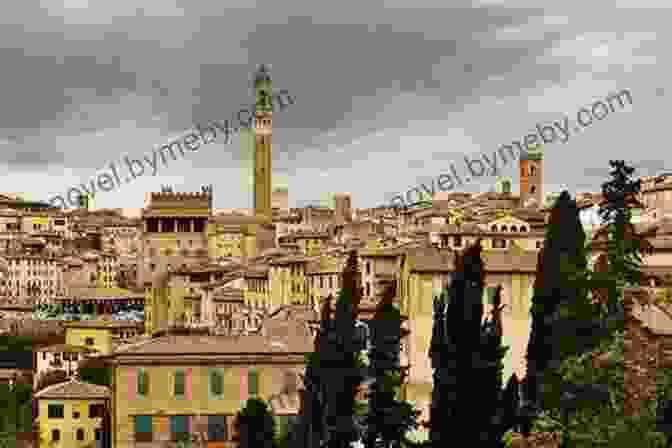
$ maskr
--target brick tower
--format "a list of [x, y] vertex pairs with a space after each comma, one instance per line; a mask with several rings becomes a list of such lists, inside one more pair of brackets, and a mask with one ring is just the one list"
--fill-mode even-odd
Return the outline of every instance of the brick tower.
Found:
[[532, 200], [536, 201], [538, 207], [543, 207], [543, 153], [540, 145], [535, 148], [521, 152], [520, 161], [520, 203], [523, 206]]
[[272, 130], [272, 87], [270, 73], [267, 66], [261, 64], [254, 76], [254, 88], [256, 101], [255, 120], [255, 128], [254, 173], [254, 211], [256, 216], [270, 223], [272, 216], [272, 148], [271, 144]]

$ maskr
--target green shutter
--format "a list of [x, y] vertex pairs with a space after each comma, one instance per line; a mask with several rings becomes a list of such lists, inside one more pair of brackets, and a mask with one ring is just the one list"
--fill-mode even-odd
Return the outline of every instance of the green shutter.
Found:
[[248, 369], [248, 397], [252, 398], [257, 396], [258, 390], [258, 372], [254, 369]]
[[179, 370], [175, 372], [174, 395], [181, 398], [184, 397], [185, 389], [185, 374], [183, 370]]
[[210, 369], [210, 397], [221, 397], [223, 394], [223, 372], [219, 369]]
[[147, 396], [149, 392], [149, 376], [147, 371], [143, 369], [138, 369], [137, 386], [137, 394], [141, 396]]

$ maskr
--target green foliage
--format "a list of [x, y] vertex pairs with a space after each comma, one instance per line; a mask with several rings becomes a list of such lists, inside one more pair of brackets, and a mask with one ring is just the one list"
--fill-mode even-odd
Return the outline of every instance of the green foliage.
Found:
[[398, 399], [398, 393], [402, 382], [400, 364], [400, 341], [402, 336], [401, 321], [401, 315], [397, 307], [393, 304], [394, 290], [390, 288], [385, 293], [373, 320], [368, 323], [371, 330], [372, 345], [370, 353], [371, 364], [370, 369], [373, 379], [368, 395], [369, 411], [365, 421], [367, 427], [365, 441], [365, 445], [369, 448], [375, 448], [377, 438], [386, 446], [396, 446], [408, 431], [417, 428], [417, 417], [420, 413], [411, 404]]
[[639, 285], [641, 277], [640, 269], [642, 261], [642, 240], [628, 235], [627, 230], [631, 226], [632, 208], [635, 204], [637, 195], [640, 191], [641, 183], [633, 180], [634, 168], [627, 166], [623, 160], [609, 161], [612, 170], [610, 174], [612, 179], [602, 184], [602, 193], [606, 201], [599, 211], [600, 216], [607, 226], [607, 246], [608, 268], [607, 279], [611, 281], [608, 287], [607, 308], [611, 310], [622, 301], [622, 287], [626, 285]]
[[265, 401], [257, 398], [250, 398], [246, 402], [243, 408], [238, 412], [235, 424], [238, 435], [238, 439], [240, 444], [240, 448], [272, 448], [275, 446], [276, 424], [269, 406]]
[[78, 373], [79, 379], [84, 382], [110, 387], [112, 379], [112, 372], [110, 366], [100, 366], [84, 362], [79, 366]]
[[501, 345], [501, 287], [498, 287], [494, 298], [491, 318], [482, 324], [483, 307], [482, 296], [484, 281], [484, 269], [481, 257], [481, 245], [478, 241], [457, 259], [455, 276], [447, 291], [448, 304], [444, 295], [434, 301], [434, 318], [430, 352], [434, 378], [432, 397], [430, 439], [434, 446], [445, 446], [448, 442], [457, 439], [468, 441], [469, 446], [494, 448], [502, 445], [503, 434], [515, 424], [514, 404], [504, 401], [513, 397], [502, 392], [503, 358], [508, 348]]

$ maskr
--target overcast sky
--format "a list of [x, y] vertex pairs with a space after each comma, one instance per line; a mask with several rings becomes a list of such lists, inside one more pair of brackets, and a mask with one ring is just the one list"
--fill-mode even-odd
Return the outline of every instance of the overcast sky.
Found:
[[[273, 116], [273, 182], [289, 187], [290, 206], [321, 202], [336, 192], [351, 191], [355, 208], [382, 205], [401, 192], [445, 172], [450, 162], [463, 163], [464, 154], [488, 153], [533, 131], [536, 125], [575, 116], [578, 109], [627, 88], [634, 103], [612, 113], [566, 140], [545, 146], [545, 192], [597, 190], [607, 175], [609, 158], [623, 158], [650, 175], [671, 168], [667, 138], [670, 67], [669, 50], [672, 16], [666, 0], [466, 1], [264, 2], [224, 0], [97, 1], [75, 0], [25, 0], [0, 14], [0, 191], [21, 193], [32, 199], [46, 200], [94, 177], [113, 160], [119, 165], [124, 155], [140, 159], [159, 146], [185, 134], [193, 124], [228, 118], [251, 100], [250, 74], [260, 62], [271, 65], [274, 90], [286, 89], [296, 102]], [[179, 191], [195, 191], [212, 182], [216, 208], [252, 207], [249, 172], [238, 137], [226, 144], [220, 139], [158, 169], [158, 176], [146, 175], [111, 191], [96, 194], [95, 207], [142, 207], [145, 193], [169, 184]], [[465, 187], [475, 192], [491, 189], [495, 177], [485, 177]], [[502, 171], [517, 183], [517, 168], [511, 164]]]

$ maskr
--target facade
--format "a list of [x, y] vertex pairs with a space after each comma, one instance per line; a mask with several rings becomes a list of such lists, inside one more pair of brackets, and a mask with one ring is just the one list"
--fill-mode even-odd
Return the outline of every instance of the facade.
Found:
[[82, 346], [76, 346], [64, 344], [58, 344], [39, 348], [35, 350], [36, 357], [35, 358], [34, 387], [37, 387], [38, 381], [41, 376], [51, 370], [63, 370], [67, 373], [68, 377], [77, 376], [78, 368], [79, 363], [85, 356], [95, 352], [95, 350]]
[[5, 255], [8, 268], [7, 272], [1, 273], [0, 287], [4, 296], [17, 297], [31, 297], [42, 301], [64, 295], [63, 265], [59, 259], [54, 256], [21, 254]]
[[50, 386], [34, 395], [38, 402], [38, 422], [41, 440], [40, 447], [59, 448], [68, 448], [72, 447], [83, 448], [92, 444], [97, 448], [102, 447], [103, 433], [103, 420], [105, 413], [109, 410], [110, 391], [107, 387], [80, 382], [72, 378], [70, 381]]
[[[113, 446], [152, 447], [156, 442], [175, 440], [183, 433], [189, 432], [212, 446], [233, 447], [233, 421], [242, 404], [250, 397], [257, 396], [275, 403], [274, 414], [283, 416], [296, 415], [299, 409], [298, 394], [288, 391], [288, 379], [296, 387], [299, 375], [304, 369], [304, 355], [313, 349], [310, 338], [293, 336], [278, 338], [255, 335], [235, 337], [170, 333], [123, 349], [108, 358], [113, 370]], [[285, 395], [286, 399], [278, 399], [278, 395]]]
[[208, 255], [208, 222], [211, 214], [209, 193], [174, 193], [170, 191], [159, 193], [151, 193], [149, 197], [149, 203], [142, 213], [142, 220], [143, 230], [140, 241], [140, 249], [137, 255], [138, 259], [138, 271], [137, 280], [140, 286], [152, 279], [153, 275], [166, 271], [170, 268], [197, 264], [206, 260]]
[[[431, 401], [432, 379], [431, 363], [427, 354], [430, 346], [433, 320], [432, 311], [433, 297], [439, 294], [443, 287], [450, 282], [454, 271], [455, 252], [449, 249], [425, 248], [418, 248], [411, 250], [400, 259], [399, 289], [400, 311], [407, 316], [410, 333], [408, 350], [410, 365], [408, 382], [403, 393], [408, 400], [416, 403], [417, 408], [427, 412]], [[511, 347], [504, 358], [504, 374], [505, 382], [514, 371], [520, 379], [525, 376], [525, 350], [529, 336], [531, 322], [529, 311], [531, 305], [532, 287], [536, 270], [537, 252], [512, 248], [505, 251], [484, 251], [482, 255], [486, 271], [484, 294], [484, 316], [490, 312], [490, 301], [497, 286], [502, 285], [502, 305], [505, 305], [502, 317], [503, 327], [503, 345]]]
[[115, 346], [122, 342], [143, 334], [143, 322], [112, 320], [94, 320], [92, 321], [75, 321], [65, 323], [65, 339], [67, 345], [76, 346], [81, 346], [92, 349], [101, 354], [108, 354], [112, 352]]

